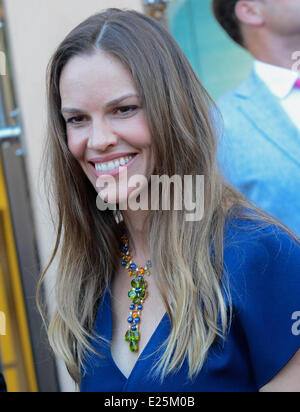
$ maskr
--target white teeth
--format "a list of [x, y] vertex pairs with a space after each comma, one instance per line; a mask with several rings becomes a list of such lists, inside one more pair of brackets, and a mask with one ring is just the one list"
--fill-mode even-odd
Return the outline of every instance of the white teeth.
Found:
[[101, 172], [107, 171], [111, 171], [119, 167], [120, 165], [123, 166], [129, 162], [133, 157], [131, 154], [130, 156], [123, 158], [125, 157], [122, 157], [113, 161], [111, 161], [104, 163], [96, 163], [95, 165], [95, 169], [98, 171], [103, 171]]
[[109, 171], [110, 170], [112, 170], [116, 167], [115, 166], [114, 162], [109, 162], [107, 167]]

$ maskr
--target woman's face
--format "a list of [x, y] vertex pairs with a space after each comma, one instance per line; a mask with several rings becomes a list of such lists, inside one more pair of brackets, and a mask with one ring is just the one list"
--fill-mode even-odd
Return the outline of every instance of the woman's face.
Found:
[[63, 69], [60, 80], [61, 110], [66, 123], [67, 139], [69, 149], [81, 166], [84, 172], [103, 200], [109, 199], [109, 191], [113, 189], [103, 189], [98, 185], [110, 175], [115, 181], [117, 190], [115, 199], [116, 203], [129, 198], [130, 194], [134, 189], [127, 186], [127, 195], [124, 186], [124, 171], [127, 171], [127, 181], [133, 175], [144, 175], [148, 181], [153, 170], [151, 146], [151, 137], [145, 113], [140, 100], [130, 72], [118, 59], [102, 51], [97, 51], [91, 56], [81, 55], [71, 58]]

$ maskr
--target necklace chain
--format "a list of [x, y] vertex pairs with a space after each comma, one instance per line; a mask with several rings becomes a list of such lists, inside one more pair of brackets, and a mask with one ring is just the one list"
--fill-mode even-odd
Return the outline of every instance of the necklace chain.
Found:
[[139, 348], [138, 343], [140, 339], [140, 324], [141, 318], [140, 318], [144, 303], [148, 295], [147, 286], [147, 282], [144, 278], [145, 275], [149, 276], [151, 271], [152, 265], [151, 261], [149, 259], [144, 267], [139, 267], [134, 263], [129, 251], [128, 236], [124, 233], [121, 237], [123, 245], [121, 252], [122, 264], [128, 271], [128, 275], [133, 278], [131, 282], [131, 288], [128, 293], [128, 296], [131, 300], [129, 316], [127, 320], [129, 327], [125, 335], [125, 341], [129, 343], [130, 352], [138, 352]]

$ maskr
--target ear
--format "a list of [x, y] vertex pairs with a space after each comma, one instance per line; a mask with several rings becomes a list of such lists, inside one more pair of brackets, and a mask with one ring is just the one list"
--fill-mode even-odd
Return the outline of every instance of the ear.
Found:
[[259, 26], [263, 24], [264, 22], [261, 6], [261, 3], [255, 0], [239, 0], [236, 4], [235, 9], [235, 13], [238, 19], [243, 23], [249, 25]]

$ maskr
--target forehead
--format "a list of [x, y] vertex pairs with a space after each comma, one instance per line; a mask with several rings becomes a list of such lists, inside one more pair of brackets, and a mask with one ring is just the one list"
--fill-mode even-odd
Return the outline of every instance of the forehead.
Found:
[[98, 51], [91, 55], [81, 55], [72, 57], [65, 66], [62, 71], [59, 84], [61, 98], [65, 103], [72, 102], [80, 103], [93, 102], [97, 99], [104, 100], [115, 98], [122, 94], [136, 93], [136, 88], [131, 74], [127, 67], [122, 64], [117, 58], [103, 51]]

